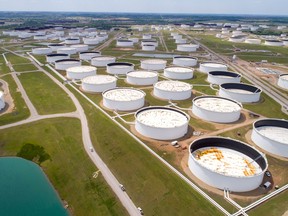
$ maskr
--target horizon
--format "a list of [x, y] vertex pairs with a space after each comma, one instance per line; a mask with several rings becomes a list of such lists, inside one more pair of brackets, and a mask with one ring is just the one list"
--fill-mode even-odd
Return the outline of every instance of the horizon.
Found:
[[0, 0], [1, 8], [3, 12], [9, 11], [22, 12], [29, 12], [33, 11], [46, 12], [57, 12], [108, 13], [126, 13], [177, 14], [210, 14], [214, 15], [217, 14], [224, 15], [222, 14], [235, 15], [239, 14], [244, 15], [258, 15], [287, 16], [288, 12], [288, 2], [285, 0], [242, 0], [241, 2], [228, 0], [205, 0], [201, 1], [191, 0], [159, 0], [155, 1], [151, 0], [138, 0], [134, 1], [128, 0], [123, 0], [119, 1], [115, 0], [107, 0], [103, 3], [95, 0], [84, 0], [80, 2], [77, 0], [46, 0], [48, 1], [32, 0], [21, 1], [15, 0]]

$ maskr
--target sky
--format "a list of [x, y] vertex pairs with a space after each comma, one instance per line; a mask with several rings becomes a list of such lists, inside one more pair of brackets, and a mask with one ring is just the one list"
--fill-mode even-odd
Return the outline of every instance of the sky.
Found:
[[239, 14], [262, 15], [288, 15], [288, 0], [0, 0], [0, 11], [62, 11], [85, 12], [129, 12], [152, 13], [185, 13], [224, 14]]

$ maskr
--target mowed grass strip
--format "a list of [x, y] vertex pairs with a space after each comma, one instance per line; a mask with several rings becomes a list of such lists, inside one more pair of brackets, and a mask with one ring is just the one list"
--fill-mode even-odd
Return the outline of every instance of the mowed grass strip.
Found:
[[12, 53], [6, 53], [5, 55], [8, 61], [10, 61], [11, 64], [18, 64], [27, 63], [31, 63], [30, 60], [20, 56], [18, 56]]
[[27, 94], [39, 113], [40, 114], [47, 114], [62, 113], [75, 111], [75, 107], [72, 101], [66, 93], [46, 75], [41, 72], [35, 72], [31, 73], [20, 74], [19, 78]]
[[33, 71], [38, 70], [38, 68], [32, 64], [22, 64], [18, 65], [13, 65], [14, 70], [18, 72]]
[[76, 94], [84, 109], [88, 119], [93, 143], [96, 150], [117, 178], [125, 187], [129, 195], [135, 204], [142, 207], [145, 215], [196, 215], [222, 215], [219, 211], [165, 166], [119, 127], [90, 104], [81, 96]]
[[100, 172], [97, 178], [92, 177], [93, 173], [98, 170], [90, 160], [85, 151], [82, 142], [80, 120], [69, 118], [58, 118], [54, 119], [44, 120], [0, 131], [0, 156], [15, 156], [20, 150], [23, 145], [29, 143], [44, 147], [45, 152], [51, 156], [51, 160], [48, 160], [42, 163], [41, 166], [45, 172], [62, 199], [68, 202], [72, 215], [79, 216], [100, 215], [123, 216], [128, 214], [117, 199], [105, 181]]
[[9, 86], [9, 90], [15, 107], [14, 108], [12, 111], [12, 112], [4, 114], [0, 116], [0, 125], [3, 125], [15, 122], [28, 118], [30, 114], [29, 110], [23, 98], [22, 97], [21, 92], [18, 91], [17, 86], [14, 80], [11, 75], [7, 75], [3, 77], [0, 78], [7, 82]]

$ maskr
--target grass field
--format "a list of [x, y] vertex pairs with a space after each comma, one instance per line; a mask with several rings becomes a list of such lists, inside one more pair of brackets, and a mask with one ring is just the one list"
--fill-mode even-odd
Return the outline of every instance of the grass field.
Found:
[[14, 70], [18, 72], [33, 71], [38, 70], [38, 68], [32, 64], [22, 64], [18, 65], [13, 65]]
[[30, 60], [27, 59], [13, 54], [12, 53], [9, 53], [5, 54], [5, 55], [7, 59], [7, 60], [11, 62], [11, 64], [18, 64], [27, 63], [31, 63]]
[[56, 119], [45, 120], [24, 125], [13, 128], [0, 131], [0, 156], [15, 156], [24, 144], [30, 143], [44, 147], [45, 151], [51, 156], [51, 160], [48, 160], [42, 163], [41, 166], [58, 192], [61, 198], [68, 202], [72, 215], [78, 216], [101, 215], [128, 215], [126, 211], [115, 197], [113, 193], [105, 181], [100, 173], [96, 179], [92, 177], [93, 172], [97, 171], [97, 169], [86, 154], [83, 147], [81, 135], [81, 129], [79, 119], [60, 118]]
[[62, 113], [75, 111], [75, 107], [73, 103], [66, 93], [46, 75], [41, 72], [35, 72], [31, 73], [20, 74], [19, 78], [22, 84], [30, 99], [36, 108], [39, 114], [47, 114]]
[[25, 102], [22, 97], [21, 93], [17, 90], [17, 86], [14, 80], [11, 75], [5, 75], [7, 76], [0, 78], [7, 82], [9, 86], [9, 90], [14, 102], [15, 107], [11, 113], [3, 114], [5, 115], [0, 116], [0, 125], [3, 125], [15, 122], [28, 118], [30, 114], [29, 110], [26, 105]]
[[82, 104], [88, 119], [92, 138], [94, 146], [96, 150], [121, 183], [125, 185], [128, 194], [137, 205], [141, 206], [147, 215], [184, 215], [193, 213], [199, 215], [220, 215], [218, 211], [185, 183], [169, 170], [122, 130], [118, 127], [110, 120], [85, 101], [82, 97], [77, 96]]
[[8, 66], [6, 66], [6, 63], [2, 54], [0, 54], [0, 75], [5, 74], [10, 72], [10, 70]]

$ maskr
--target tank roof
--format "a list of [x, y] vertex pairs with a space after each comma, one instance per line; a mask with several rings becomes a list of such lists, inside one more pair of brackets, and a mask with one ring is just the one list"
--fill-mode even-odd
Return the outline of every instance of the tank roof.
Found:
[[165, 71], [173, 72], [178, 73], [191, 73], [195, 70], [194, 69], [185, 67], [167, 67], [169, 68], [165, 68]]
[[183, 126], [183, 125], [188, 123], [189, 119], [189, 117], [184, 113], [178, 110], [162, 107], [147, 107], [149, 108], [144, 108], [138, 111], [136, 114], [137, 121], [145, 125], [153, 127], [164, 128], [173, 128]]
[[136, 71], [128, 72], [127, 75], [128, 76], [140, 78], [147, 78], [154, 77], [158, 76], [158, 73], [156, 72], [147, 71], [143, 71], [139, 70], [141, 71]]
[[158, 59], [144, 59], [146, 60], [141, 60], [142, 63], [153, 64], [165, 64], [168, 62], [166, 60]]
[[114, 88], [116, 89], [111, 89], [104, 92], [103, 93], [103, 97], [104, 97], [111, 100], [118, 101], [132, 101], [137, 100], [142, 98], [146, 96], [145, 92], [142, 91], [137, 89], [127, 88]]
[[184, 91], [188, 91], [192, 89], [192, 86], [189, 84], [184, 82], [178, 81], [174, 81], [170, 80], [168, 81], [161, 81], [154, 84], [154, 87], [162, 90], [169, 91], [180, 92]]
[[230, 99], [220, 97], [206, 96], [201, 96], [193, 99], [193, 106], [194, 104], [197, 106], [203, 109], [216, 112], [233, 112], [240, 111], [242, 107], [243, 106], [239, 103]]
[[94, 76], [89, 76], [82, 79], [82, 83], [93, 84], [105, 84], [115, 82], [118, 80], [113, 76], [105, 75], [96, 75]]
[[94, 71], [98, 70], [95, 68], [97, 67], [89, 66], [74, 66], [76, 67], [71, 67], [66, 70], [68, 72], [78, 73], [82, 73]]

